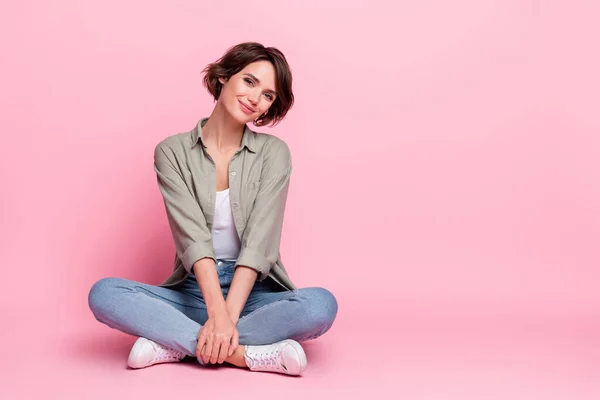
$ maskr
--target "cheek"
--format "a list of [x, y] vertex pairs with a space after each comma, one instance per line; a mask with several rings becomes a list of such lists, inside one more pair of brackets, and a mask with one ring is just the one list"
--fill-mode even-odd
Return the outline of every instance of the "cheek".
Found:
[[224, 96], [223, 101], [228, 107], [234, 107], [237, 102], [237, 98], [236, 93], [230, 90], [228, 91], [223, 93]]
[[263, 113], [267, 111], [270, 107], [272, 103], [270, 103], [267, 99], [263, 97], [263, 98], [260, 103], [260, 105], [259, 105], [262, 112]]
[[236, 86], [232, 87], [232, 92], [234, 92], [236, 96], [243, 96], [247, 94], [248, 86], [240, 82]]

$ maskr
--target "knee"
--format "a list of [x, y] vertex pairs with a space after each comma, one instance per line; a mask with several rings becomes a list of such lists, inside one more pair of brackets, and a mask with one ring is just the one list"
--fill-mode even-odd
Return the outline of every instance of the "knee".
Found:
[[109, 277], [107, 278], [102, 278], [93, 285], [88, 295], [88, 304], [90, 309], [97, 318], [99, 314], [105, 313], [115, 299], [115, 295], [119, 289], [122, 279]]
[[308, 288], [304, 289], [304, 297], [305, 295], [308, 303], [308, 308], [307, 312], [313, 322], [316, 326], [329, 328], [332, 325], [336, 317], [338, 309], [338, 304], [334, 295], [326, 289], [318, 287]]

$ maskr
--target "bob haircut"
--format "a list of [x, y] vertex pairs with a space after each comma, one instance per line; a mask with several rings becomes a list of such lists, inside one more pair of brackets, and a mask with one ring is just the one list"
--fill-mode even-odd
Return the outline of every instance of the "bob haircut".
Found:
[[292, 89], [292, 77], [291, 70], [283, 53], [274, 47], [265, 47], [261, 44], [256, 42], [246, 42], [231, 47], [218, 61], [208, 64], [202, 72], [204, 73], [203, 83], [216, 102], [220, 95], [222, 87], [219, 78], [228, 79], [239, 72], [249, 64], [263, 60], [269, 61], [274, 67], [276, 75], [276, 89], [277, 95], [267, 112], [258, 117], [253, 123], [257, 126], [262, 126], [270, 124], [275, 127], [285, 116], [294, 103], [294, 97]]

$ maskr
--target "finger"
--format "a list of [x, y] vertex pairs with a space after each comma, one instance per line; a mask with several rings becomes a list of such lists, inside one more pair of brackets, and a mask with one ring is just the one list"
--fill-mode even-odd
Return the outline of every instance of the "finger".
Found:
[[221, 364], [227, 359], [230, 345], [228, 345], [230, 344], [226, 342], [222, 344], [221, 343], [220, 351], [218, 357], [218, 363]]
[[233, 355], [237, 349], [239, 345], [239, 333], [236, 328], [235, 330], [231, 340], [231, 345], [229, 351], [229, 356]]
[[215, 364], [217, 363], [221, 345], [219, 345], [221, 344], [217, 341], [214, 346], [213, 345], [212, 352], [210, 358], [210, 363]]
[[196, 357], [198, 358], [202, 358], [202, 352], [205, 346], [206, 342], [206, 337], [202, 332], [198, 337], [198, 342], [196, 348]]
[[208, 363], [210, 359], [213, 349], [214, 345], [214, 341], [212, 337], [210, 335], [207, 340], [207, 342], [205, 346], [205, 349], [202, 354], [203, 356], [202, 358], [205, 363]]

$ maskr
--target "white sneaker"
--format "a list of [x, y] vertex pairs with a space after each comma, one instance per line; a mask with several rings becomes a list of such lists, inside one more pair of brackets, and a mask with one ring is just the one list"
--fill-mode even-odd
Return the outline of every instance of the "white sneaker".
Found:
[[184, 358], [187, 354], [162, 345], [142, 337], [140, 337], [135, 343], [132, 348], [128, 358], [127, 365], [131, 368], [137, 369], [147, 367], [159, 363], [178, 362]]
[[251, 371], [260, 371], [277, 372], [292, 375], [301, 375], [305, 370], [307, 366], [307, 361], [305, 353], [301, 345], [297, 342], [291, 339], [287, 339], [270, 345], [246, 345], [244, 358]]

